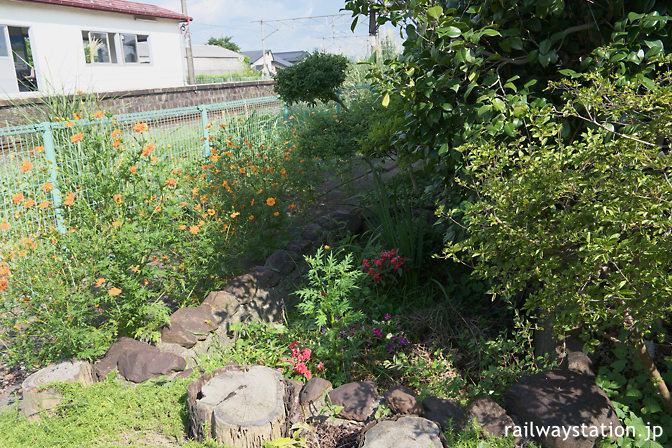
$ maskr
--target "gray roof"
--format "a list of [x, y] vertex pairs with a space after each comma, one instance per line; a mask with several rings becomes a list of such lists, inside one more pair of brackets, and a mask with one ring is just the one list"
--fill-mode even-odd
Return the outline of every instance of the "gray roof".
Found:
[[242, 55], [238, 53], [228, 49], [215, 45], [192, 45], [192, 53], [194, 57], [211, 58], [230, 58], [241, 59]]
[[[256, 50], [254, 51], [249, 51], [241, 52], [242, 55], [247, 56], [250, 60], [251, 64], [252, 63], [262, 58], [262, 50]], [[269, 50], [268, 50], [266, 51], [271, 51]]]
[[[272, 60], [280, 65], [287, 67], [292, 65], [298, 62], [310, 53], [303, 51], [279, 52], [274, 52], [270, 49], [265, 51], [272, 53]], [[251, 64], [258, 60], [262, 57], [262, 50], [256, 50], [254, 51], [247, 51], [240, 53], [245, 56], [249, 57]]]

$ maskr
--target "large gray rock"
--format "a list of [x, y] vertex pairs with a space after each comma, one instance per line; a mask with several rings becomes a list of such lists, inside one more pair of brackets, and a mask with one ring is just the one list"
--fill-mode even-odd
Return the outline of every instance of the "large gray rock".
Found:
[[221, 443], [243, 448], [254, 448], [261, 447], [264, 441], [269, 441], [287, 435], [287, 418], [285, 406], [288, 394], [288, 385], [278, 371], [264, 366], [228, 366], [216, 370], [212, 373], [203, 376], [189, 385], [187, 391], [191, 433], [196, 439], [201, 441], [207, 437], [211, 437]]
[[328, 394], [331, 404], [335, 406], [342, 406], [343, 408], [337, 415], [344, 419], [363, 422], [369, 419], [373, 414], [375, 406], [378, 404], [378, 398], [377, 387], [375, 383], [370, 381], [361, 382], [347, 383], [333, 390]]
[[152, 378], [183, 371], [186, 367], [186, 360], [183, 358], [172, 353], [165, 352], [161, 352], [154, 350], [131, 350], [123, 352], [119, 357], [117, 365], [120, 373], [126, 380], [136, 383], [140, 383]]
[[454, 428], [461, 426], [465, 416], [465, 413], [461, 406], [455, 401], [447, 399], [442, 399], [434, 397], [426, 397], [422, 403], [424, 417], [437, 423], [444, 429], [451, 427]]
[[257, 280], [260, 287], [265, 288], [271, 288], [276, 286], [280, 283], [281, 279], [280, 274], [266, 266], [257, 266], [250, 269], [250, 274], [254, 276]]
[[296, 268], [296, 264], [299, 259], [298, 255], [285, 250], [277, 250], [267, 258], [264, 266], [269, 269], [281, 275], [286, 275], [292, 272]]
[[[481, 398], [472, 403], [467, 407], [465, 425], [467, 426], [474, 422], [482, 429], [487, 436], [497, 438], [504, 437], [510, 434], [515, 424], [511, 418], [501, 406], [489, 398]], [[517, 442], [522, 441], [522, 438], [517, 438]]]
[[421, 415], [423, 410], [415, 394], [410, 390], [401, 386], [395, 386], [388, 390], [384, 395], [387, 404], [391, 411], [396, 414], [404, 414]]
[[215, 321], [218, 325], [230, 319], [240, 309], [240, 301], [238, 297], [229, 291], [214, 291], [209, 294], [202, 303], [201, 306], [205, 306], [210, 307], [211, 312]]
[[88, 362], [82, 361], [68, 361], [50, 365], [34, 373], [25, 379], [22, 384], [22, 400], [18, 406], [22, 414], [31, 420], [38, 419], [40, 411], [53, 409], [59, 405], [62, 397], [54, 388], [39, 390], [38, 389], [51, 383], [73, 383], [77, 382], [87, 385], [93, 383], [92, 367]]
[[365, 448], [439, 448], [443, 447], [440, 428], [436, 423], [426, 419], [415, 416], [404, 416], [395, 421], [393, 420], [382, 421], [377, 423], [368, 430], [364, 435], [360, 447]]
[[[543, 446], [551, 448], [592, 448], [596, 441], [596, 432], [609, 434], [610, 428], [613, 434], [620, 423], [612, 404], [602, 389], [596, 385], [593, 377], [570, 371], [555, 370], [524, 377], [510, 388], [505, 397], [506, 410], [520, 423], [519, 431], [534, 429], [534, 434], [520, 434], [540, 439]], [[536, 437], [539, 429], [549, 429], [551, 432], [544, 436]], [[569, 435], [561, 433], [563, 429], [568, 431]], [[514, 431], [514, 436], [519, 435]]]
[[162, 329], [161, 340], [167, 343], [175, 343], [187, 348], [192, 347], [200, 340], [205, 340], [210, 332], [216, 330], [218, 326], [212, 312], [211, 307], [206, 304], [195, 307], [188, 307], [179, 309], [172, 314], [170, 318], [170, 324]]
[[305, 406], [322, 401], [325, 393], [332, 390], [333, 386], [331, 382], [322, 378], [317, 377], [313, 377], [304, 385], [300, 393], [300, 405]]
[[125, 337], [122, 337], [111, 345], [105, 356], [94, 364], [93, 369], [94, 379], [97, 381], [103, 381], [111, 371], [117, 368], [118, 359], [124, 351], [143, 350], [151, 350], [158, 351], [157, 348], [146, 343]]

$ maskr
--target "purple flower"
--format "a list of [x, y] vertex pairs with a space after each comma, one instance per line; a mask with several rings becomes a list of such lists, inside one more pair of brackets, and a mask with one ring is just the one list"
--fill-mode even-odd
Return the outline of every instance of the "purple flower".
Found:
[[392, 316], [390, 315], [392, 314], [387, 313], [386, 315], [385, 313], [384, 319], [386, 320], [390, 320]]
[[386, 352], [387, 350], [388, 354], [392, 354], [395, 350], [395, 348], [393, 344], [388, 344], [386, 347]]
[[374, 328], [373, 331], [374, 336], [377, 338], [382, 338], [382, 331], [377, 328]]
[[406, 338], [402, 337], [400, 338], [399, 339], [399, 343], [401, 347], [402, 345], [402, 347], [406, 345], [408, 341], [407, 340]]

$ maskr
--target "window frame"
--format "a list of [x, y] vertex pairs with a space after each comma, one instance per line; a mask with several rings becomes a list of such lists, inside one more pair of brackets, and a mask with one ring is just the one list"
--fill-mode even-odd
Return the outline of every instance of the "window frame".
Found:
[[[90, 29], [81, 29], [84, 52], [85, 65], [100, 65], [151, 65], [153, 62], [151, 47], [151, 39], [149, 34], [140, 34], [132, 32], [114, 31], [101, 31]], [[105, 62], [87, 61], [87, 46], [83, 43], [92, 41], [92, 34], [105, 35], [106, 38], [109, 62]], [[126, 57], [124, 43], [124, 36], [133, 36], [136, 61], [132, 62], [126, 61]], [[143, 43], [147, 48], [146, 62], [142, 61], [139, 48]], [[143, 37], [145, 41], [140, 41], [138, 37]], [[84, 40], [86, 36], [88, 41]]]
[[13, 58], [11, 48], [11, 42], [9, 36], [8, 25], [4, 24], [0, 24], [0, 39], [4, 40], [6, 54], [0, 53], [0, 58], [8, 58], [6, 59]]

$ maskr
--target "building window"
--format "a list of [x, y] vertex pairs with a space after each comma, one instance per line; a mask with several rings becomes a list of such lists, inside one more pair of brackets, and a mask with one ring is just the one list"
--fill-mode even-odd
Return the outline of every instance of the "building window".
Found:
[[120, 35], [123, 51], [124, 59], [124, 63], [149, 63], [150, 61], [149, 53], [148, 36], [146, 35], [124, 34]]
[[118, 63], [115, 41], [115, 34], [113, 33], [86, 31], [82, 31], [82, 36], [85, 54], [86, 63]]
[[0, 57], [8, 57], [9, 55], [9, 47], [7, 42], [6, 33], [6, 27], [4, 26], [0, 26]]

